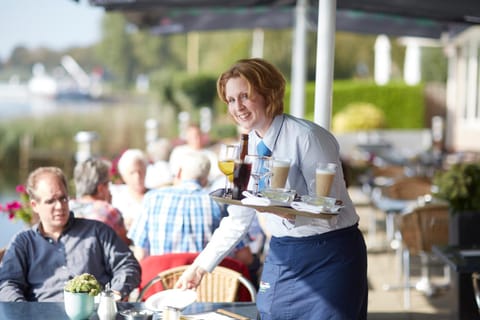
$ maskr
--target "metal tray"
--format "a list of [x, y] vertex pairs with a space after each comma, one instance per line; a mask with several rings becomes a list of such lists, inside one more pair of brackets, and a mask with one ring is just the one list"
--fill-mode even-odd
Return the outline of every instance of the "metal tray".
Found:
[[327, 212], [315, 213], [304, 211], [300, 211], [296, 210], [289, 206], [277, 206], [247, 205], [243, 204], [240, 200], [235, 200], [227, 197], [223, 197], [224, 189], [219, 189], [210, 193], [210, 195], [215, 201], [219, 203], [232, 205], [236, 205], [253, 208], [258, 211], [283, 215], [287, 215], [288, 214], [308, 217], [310, 218], [329, 219], [340, 214], [340, 209], [336, 212]]

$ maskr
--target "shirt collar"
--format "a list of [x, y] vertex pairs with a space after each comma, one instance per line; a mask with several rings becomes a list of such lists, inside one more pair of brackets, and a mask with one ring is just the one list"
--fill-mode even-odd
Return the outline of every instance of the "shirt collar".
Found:
[[282, 114], [274, 117], [272, 123], [266, 133], [262, 140], [258, 135], [257, 137], [258, 141], [263, 140], [263, 141], [268, 148], [273, 151], [275, 145], [276, 138], [278, 135], [282, 125], [284, 115]]

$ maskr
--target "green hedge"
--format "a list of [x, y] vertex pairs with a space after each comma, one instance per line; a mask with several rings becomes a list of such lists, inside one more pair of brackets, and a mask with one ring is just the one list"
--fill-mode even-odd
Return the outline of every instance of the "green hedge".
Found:
[[[379, 86], [372, 82], [358, 81], [335, 81], [333, 87], [332, 116], [343, 109], [350, 103], [366, 102], [374, 104], [384, 111], [386, 119], [386, 129], [416, 129], [424, 127], [425, 106], [424, 91], [424, 85], [408, 86], [402, 83], [393, 83], [383, 86]], [[313, 121], [314, 115], [314, 98], [315, 84], [311, 82], [306, 85], [306, 104], [305, 117]], [[290, 86], [286, 91], [285, 101], [286, 111], [289, 112], [290, 94]]]

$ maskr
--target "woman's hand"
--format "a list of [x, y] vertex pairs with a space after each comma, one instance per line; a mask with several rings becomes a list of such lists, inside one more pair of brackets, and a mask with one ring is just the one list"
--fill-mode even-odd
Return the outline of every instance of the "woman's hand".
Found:
[[190, 265], [184, 272], [176, 283], [174, 287], [180, 289], [184, 290], [189, 289], [194, 289], [198, 287], [203, 277], [207, 272], [205, 270], [198, 266], [192, 265]]

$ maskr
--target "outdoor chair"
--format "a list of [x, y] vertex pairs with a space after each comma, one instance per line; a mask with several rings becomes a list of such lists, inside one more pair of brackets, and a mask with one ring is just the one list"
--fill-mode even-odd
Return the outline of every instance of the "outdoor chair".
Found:
[[423, 198], [431, 193], [432, 183], [430, 179], [422, 177], [402, 177], [390, 185], [381, 188], [381, 195], [374, 195], [374, 202], [377, 207], [386, 213], [385, 219], [386, 237], [392, 249], [398, 249], [400, 245], [401, 240], [399, 235], [396, 221], [396, 217], [401, 213], [407, 211], [411, 207], [416, 205], [419, 198]]
[[[369, 195], [370, 199], [370, 204], [375, 204], [375, 200], [382, 196], [382, 188], [393, 184], [397, 180], [405, 177], [405, 167], [398, 165], [385, 165], [383, 166], [372, 166], [368, 172], [367, 176], [363, 178], [362, 187], [363, 192]], [[368, 226], [368, 243], [370, 247], [376, 247], [380, 245], [376, 244], [377, 228], [377, 214], [375, 209], [370, 211]], [[392, 237], [388, 238], [390, 241]], [[380, 247], [384, 248], [381, 244]]]
[[[207, 273], [203, 278], [197, 290], [198, 297], [197, 302], [232, 302], [237, 301], [239, 285], [246, 287], [251, 297], [252, 302], [256, 302], [256, 290], [252, 283], [238, 272], [218, 265], [211, 273]], [[172, 268], [161, 272], [147, 283], [140, 292], [137, 301], [141, 301], [145, 292], [153, 285], [156, 283], [161, 283], [163, 290], [175, 288], [173, 287], [183, 273], [189, 266], [185, 265]]]
[[[423, 206], [418, 206], [411, 211], [400, 216], [400, 221], [399, 226], [402, 239], [402, 253], [403, 261], [402, 268], [404, 280], [404, 304], [407, 309], [410, 305], [410, 289], [414, 288], [422, 292], [428, 296], [434, 295], [441, 286], [431, 284], [429, 268], [433, 245], [444, 245], [448, 244], [449, 230], [449, 209], [447, 205], [439, 204], [428, 204]], [[414, 255], [419, 255], [421, 267], [421, 279], [415, 284], [410, 284], [410, 257]], [[444, 286], [449, 284], [449, 272], [448, 267], [444, 266], [444, 276], [447, 280]]]
[[[149, 256], [143, 259], [139, 262], [142, 270], [141, 277], [141, 282], [138, 290], [143, 293], [135, 299], [139, 301], [144, 301], [153, 294], [164, 289], [161, 283], [157, 282], [149, 286], [149, 288], [145, 288], [149, 283], [153, 279], [162, 272], [179, 266], [189, 265], [193, 263], [198, 254], [199, 253], [168, 253], [168, 254]], [[239, 260], [229, 257], [225, 257], [218, 265], [238, 272], [247, 280], [251, 281], [251, 277], [247, 266]], [[251, 295], [245, 286], [240, 286], [238, 293], [238, 301], [251, 301]]]

